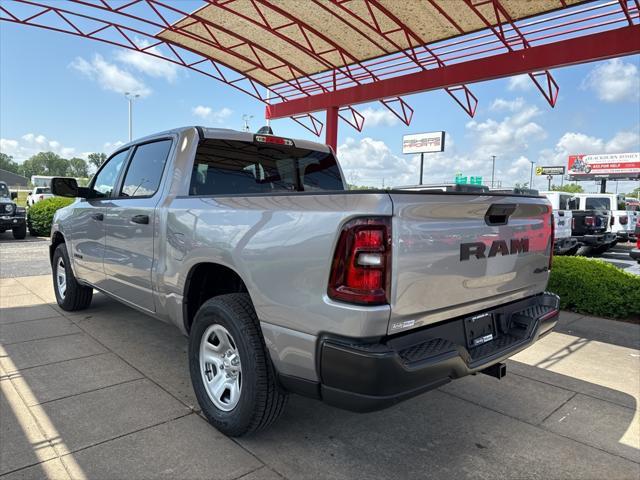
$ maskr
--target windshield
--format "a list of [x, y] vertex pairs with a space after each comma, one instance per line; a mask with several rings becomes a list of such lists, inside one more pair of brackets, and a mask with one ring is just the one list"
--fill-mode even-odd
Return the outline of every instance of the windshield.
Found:
[[194, 163], [189, 191], [190, 195], [214, 195], [314, 191], [341, 191], [345, 189], [339, 168], [332, 153], [287, 146], [257, 144], [250, 142], [207, 139], [198, 146]]
[[0, 197], [8, 197], [10, 196], [8, 187], [7, 186], [5, 183], [0, 183]]
[[36, 194], [47, 194], [51, 193], [51, 189], [48, 187], [38, 187], [36, 190]]
[[587, 197], [586, 200], [586, 210], [596, 210], [598, 209], [611, 210], [610, 198]]

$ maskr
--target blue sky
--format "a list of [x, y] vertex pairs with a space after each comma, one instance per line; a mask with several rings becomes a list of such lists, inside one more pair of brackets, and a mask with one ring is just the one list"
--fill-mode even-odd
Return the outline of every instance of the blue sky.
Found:
[[[447, 133], [447, 149], [444, 154], [426, 155], [425, 182], [452, 181], [456, 172], [489, 178], [491, 171], [490, 155], [496, 154], [496, 177], [506, 186], [529, 181], [530, 161], [546, 165], [566, 164], [566, 155], [576, 153], [612, 153], [640, 150], [640, 56], [553, 70], [561, 94], [553, 110], [526, 76], [470, 85], [480, 102], [473, 120], [442, 90], [404, 97], [416, 112], [410, 127], [405, 126], [379, 103], [358, 106], [367, 119], [361, 134], [342, 122], [339, 131], [339, 156], [348, 179], [355, 183], [376, 186], [418, 183], [419, 158], [401, 155], [401, 139], [403, 134], [444, 129]], [[134, 137], [184, 125], [200, 125], [241, 128], [243, 114], [252, 115], [251, 128], [256, 129], [264, 123], [264, 106], [242, 93], [202, 75], [153, 58], [97, 42], [30, 27], [19, 26], [2, 22], [0, 28], [0, 149], [20, 161], [41, 150], [52, 150], [64, 156], [82, 156], [95, 151], [109, 151], [127, 139], [127, 103], [122, 92], [135, 89], [143, 94], [134, 106]], [[290, 120], [278, 120], [272, 124], [276, 134], [313, 140], [313, 135]], [[632, 190], [637, 184], [620, 182], [619, 191]], [[591, 192], [597, 188], [593, 182], [585, 182], [584, 187]], [[541, 188], [547, 181], [539, 178], [534, 184]]]

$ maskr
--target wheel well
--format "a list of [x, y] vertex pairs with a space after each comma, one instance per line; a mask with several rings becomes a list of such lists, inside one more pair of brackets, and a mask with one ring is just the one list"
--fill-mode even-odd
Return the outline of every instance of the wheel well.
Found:
[[187, 332], [189, 331], [196, 313], [201, 305], [206, 301], [216, 296], [232, 293], [244, 293], [248, 291], [240, 276], [233, 270], [223, 265], [211, 263], [203, 263], [193, 266], [187, 277], [185, 288], [185, 293], [183, 302], [184, 321], [184, 325]]
[[53, 255], [58, 245], [62, 243], [65, 243], [65, 240], [63, 236], [60, 232], [55, 232], [52, 238], [51, 244], [49, 248], [50, 257], [50, 261], [52, 261], [53, 257]]

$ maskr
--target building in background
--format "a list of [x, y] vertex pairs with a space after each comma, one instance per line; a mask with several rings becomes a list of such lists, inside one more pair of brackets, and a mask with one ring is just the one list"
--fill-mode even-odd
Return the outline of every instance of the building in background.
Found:
[[28, 179], [25, 177], [6, 170], [0, 169], [0, 180], [6, 183], [10, 187], [27, 187], [28, 183]]

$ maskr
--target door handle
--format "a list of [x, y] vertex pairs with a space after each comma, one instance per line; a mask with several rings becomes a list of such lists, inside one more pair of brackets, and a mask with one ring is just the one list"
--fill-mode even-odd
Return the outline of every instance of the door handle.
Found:
[[104, 217], [105, 216], [101, 213], [93, 213], [92, 215], [91, 213], [91, 218], [98, 221], [103, 221]]
[[133, 223], [144, 224], [149, 224], [149, 216], [147, 215], [136, 215], [132, 217], [131, 220]]

